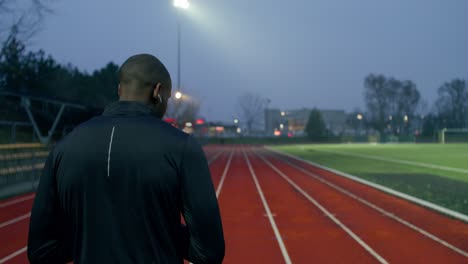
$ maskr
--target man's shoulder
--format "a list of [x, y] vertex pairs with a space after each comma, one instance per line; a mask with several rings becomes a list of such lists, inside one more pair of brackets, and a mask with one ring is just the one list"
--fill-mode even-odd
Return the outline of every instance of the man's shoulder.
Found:
[[162, 129], [173, 135], [175, 135], [179, 137], [183, 137], [184, 138], [188, 136], [188, 134], [179, 129], [175, 127], [169, 123], [163, 120], [159, 119], [155, 117], [149, 117], [156, 120], [159, 122], [153, 122], [153, 124], [160, 126]]
[[155, 117], [149, 116], [136, 119], [117, 120], [102, 116], [98, 116], [82, 123], [76, 127], [68, 134], [57, 143], [55, 149], [60, 150], [60, 149], [65, 150], [71, 141], [73, 146], [77, 142], [81, 142], [82, 135], [95, 135], [95, 131], [99, 131], [99, 127], [115, 126], [117, 132], [120, 129], [124, 129], [134, 136], [133, 141], [140, 141], [137, 139], [147, 140], [148, 136], [153, 134], [157, 134], [158, 141], [162, 140], [167, 143], [172, 143], [179, 142], [181, 147], [193, 141], [192, 136], [164, 121]]
[[62, 138], [56, 142], [53, 148], [53, 153], [58, 154], [61, 152], [63, 152], [71, 138], [72, 137], [80, 130], [93, 125], [94, 123], [95, 125], [97, 120], [97, 116], [80, 124], [75, 127], [66, 135]]

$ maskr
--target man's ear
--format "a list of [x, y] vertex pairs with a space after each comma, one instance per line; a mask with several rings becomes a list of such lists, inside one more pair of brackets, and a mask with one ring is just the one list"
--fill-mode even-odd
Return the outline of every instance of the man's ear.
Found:
[[155, 100], [158, 96], [158, 95], [161, 91], [162, 87], [162, 83], [158, 82], [160, 83], [157, 83], [153, 91], [153, 95], [152, 93], [153, 98], [155, 98]]

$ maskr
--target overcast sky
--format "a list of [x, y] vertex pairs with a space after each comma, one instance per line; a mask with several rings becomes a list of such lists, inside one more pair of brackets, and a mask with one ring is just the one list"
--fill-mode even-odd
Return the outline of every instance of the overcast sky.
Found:
[[370, 73], [380, 73], [404, 80], [409, 79], [416, 83], [426, 101], [430, 104], [435, 100], [438, 86], [456, 77], [468, 79], [468, 0], [398, 0], [386, 1], [364, 0], [355, 1], [343, 0], [299, 0], [295, 1], [277, 0], [192, 0], [190, 9], [181, 12], [172, 7], [172, 0], [141, 0], [137, 1], [119, 0], [54, 0], [52, 7], [55, 13], [46, 17], [43, 29], [33, 40], [33, 49], [42, 48], [62, 63], [70, 63], [90, 72], [103, 66], [110, 61], [120, 64], [129, 56], [138, 53], [150, 53], [159, 57], [168, 68], [175, 83], [177, 72], [176, 60], [177, 22], [179, 14], [182, 25], [182, 90], [192, 94], [202, 102], [202, 113], [207, 119], [229, 121], [236, 115], [236, 102], [239, 95], [247, 91], [254, 92], [271, 99], [270, 106], [285, 109], [304, 107], [352, 110], [357, 107], [364, 109], [363, 94], [363, 78]]

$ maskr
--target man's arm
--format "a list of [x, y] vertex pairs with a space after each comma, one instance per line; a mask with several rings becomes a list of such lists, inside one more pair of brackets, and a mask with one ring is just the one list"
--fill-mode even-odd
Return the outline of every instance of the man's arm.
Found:
[[194, 263], [200, 264], [207, 263], [221, 263], [224, 257], [225, 249], [224, 239], [219, 209], [215, 192], [213, 186], [207, 160], [201, 147], [191, 136], [187, 140], [181, 166], [183, 213], [187, 226], [189, 236], [189, 240], [186, 258]]
[[60, 208], [57, 189], [55, 168], [56, 168], [54, 155], [52, 150], [47, 160], [40, 180], [31, 214], [28, 242], [28, 256], [30, 263], [66, 263], [72, 260], [70, 247], [65, 247], [65, 242], [67, 231], [64, 227], [65, 226], [63, 214]]

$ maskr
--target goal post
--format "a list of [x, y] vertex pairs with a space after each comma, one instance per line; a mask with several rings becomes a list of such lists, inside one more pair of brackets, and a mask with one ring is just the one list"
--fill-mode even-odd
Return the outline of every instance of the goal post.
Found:
[[439, 141], [441, 144], [450, 143], [468, 143], [468, 128], [445, 128], [439, 131]]

